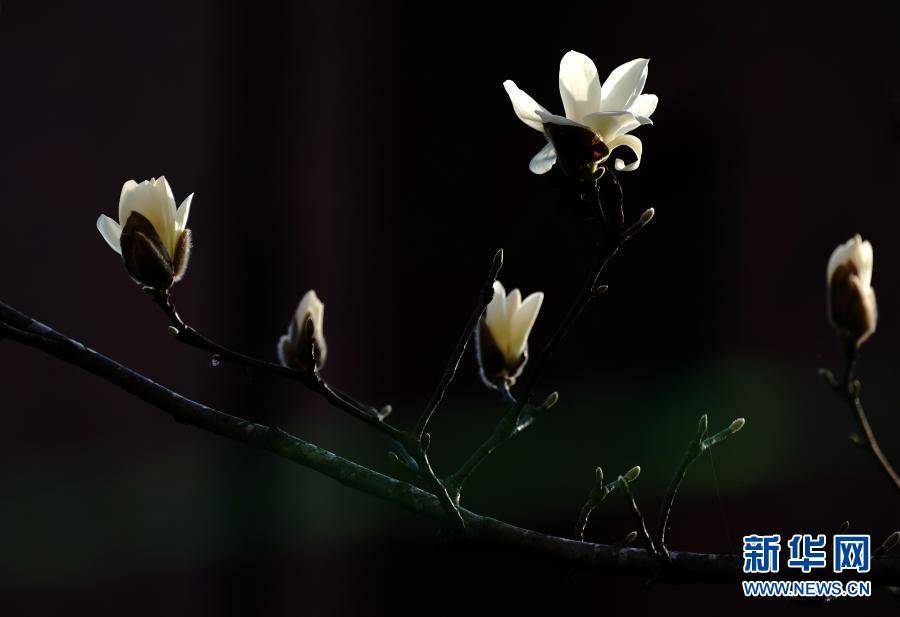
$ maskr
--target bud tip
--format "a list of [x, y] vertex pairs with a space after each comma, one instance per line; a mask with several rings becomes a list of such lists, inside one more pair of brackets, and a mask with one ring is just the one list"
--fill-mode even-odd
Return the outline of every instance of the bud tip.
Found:
[[559, 399], [559, 395], [557, 391], [555, 391], [548, 395], [544, 402], [541, 406], [542, 409], [547, 410], [555, 406]]
[[738, 418], [733, 421], [729, 427], [730, 433], [735, 433], [741, 430], [744, 426], [746, 422], [744, 418]]
[[641, 466], [634, 466], [625, 474], [624, 478], [629, 484], [637, 479], [641, 472]]

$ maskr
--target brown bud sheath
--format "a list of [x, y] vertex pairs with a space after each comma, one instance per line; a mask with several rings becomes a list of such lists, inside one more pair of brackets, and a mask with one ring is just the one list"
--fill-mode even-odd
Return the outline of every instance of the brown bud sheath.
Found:
[[500, 381], [505, 382], [509, 385], [513, 385], [524, 368], [528, 358], [527, 346], [515, 365], [508, 363], [504, 355], [497, 346], [484, 318], [479, 321], [476, 331], [476, 358], [483, 377], [486, 381], [493, 383]]
[[837, 266], [832, 275], [829, 286], [829, 316], [835, 326], [843, 336], [859, 345], [863, 342], [874, 332], [877, 319], [874, 295], [869, 296], [861, 287], [859, 273], [855, 265], [851, 260]]
[[190, 256], [192, 245], [192, 235], [190, 229], [186, 229], [180, 233], [175, 249], [173, 261], [173, 282], [178, 282], [183, 278], [186, 273]]
[[279, 358], [282, 365], [296, 370], [309, 371], [314, 364], [316, 370], [323, 366], [326, 358], [327, 350], [324, 338], [321, 334], [316, 332], [315, 320], [308, 311], [304, 316], [302, 325], [298, 325], [296, 315], [291, 321], [288, 328], [288, 333], [280, 338], [277, 349]]
[[140, 284], [160, 290], [165, 290], [171, 287], [174, 281], [174, 270], [166, 248], [153, 225], [147, 218], [138, 212], [132, 212], [122, 230], [120, 242], [121, 242], [122, 255], [126, 270]]

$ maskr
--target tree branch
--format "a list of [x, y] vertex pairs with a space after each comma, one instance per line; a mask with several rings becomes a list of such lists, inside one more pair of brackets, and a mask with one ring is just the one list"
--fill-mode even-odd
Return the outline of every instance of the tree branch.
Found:
[[551, 338], [542, 350], [531, 371], [523, 384], [518, 396], [519, 411], [528, 403], [539, 378], [557, 349], [581, 313], [591, 300], [606, 291], [606, 286], [597, 286], [598, 277], [607, 269], [609, 263], [631, 237], [652, 220], [655, 211], [651, 208], [645, 211], [637, 221], [625, 230], [605, 239], [598, 247], [593, 262], [583, 285], [575, 301]]
[[745, 423], [743, 418], [736, 419], [725, 429], [707, 438], [708, 426], [708, 419], [705, 413], [700, 419], [696, 435], [689, 444], [688, 448], [667, 490], [660, 509], [656, 533], [656, 544], [659, 551], [664, 557], [668, 555], [668, 551], [665, 545], [665, 535], [668, 522], [677, 492], [685, 476], [690, 465], [704, 452], [713, 446], [723, 441], [741, 429]]
[[[446, 520], [446, 513], [438, 498], [414, 486], [350, 461], [274, 426], [251, 422], [192, 401], [0, 302], [0, 339], [7, 338], [42, 351], [100, 377], [167, 413], [176, 420], [274, 454], [319, 472], [347, 486], [387, 501], [441, 524]], [[646, 577], [659, 573], [659, 562], [642, 549], [583, 542], [548, 535], [514, 526], [461, 508], [459, 512], [466, 524], [461, 540], [541, 558], [568, 568]], [[739, 556], [670, 551], [671, 562], [666, 568], [666, 581], [686, 583], [729, 583], [740, 579], [740, 563]], [[876, 585], [900, 585], [900, 556], [880, 555], [873, 558], [868, 578]]]
[[493, 297], [493, 285], [503, 264], [503, 250], [499, 249], [494, 255], [488, 275], [479, 292], [479, 298], [476, 307], [470, 316], [453, 352], [446, 368], [436, 388], [421, 415], [414, 430], [414, 434], [421, 440], [434, 413], [441, 402], [447, 390], [454, 378], [469, 341], [483, 313]]
[[855, 368], [859, 355], [859, 349], [855, 342], [844, 340], [845, 369], [841, 380], [837, 380], [829, 369], [820, 369], [819, 373], [839, 397], [843, 399], [853, 413], [862, 434], [862, 438], [858, 438], [853, 441], [869, 452], [893, 484], [896, 490], [900, 491], [900, 477], [891, 464], [881, 449], [868, 419], [860, 398], [861, 383], [854, 375]]
[[179, 341], [192, 347], [206, 351], [223, 360], [299, 382], [311, 390], [319, 394], [335, 407], [347, 413], [398, 441], [402, 439], [401, 431], [385, 421], [386, 415], [374, 407], [361, 403], [350, 396], [331, 387], [318, 370], [308, 371], [297, 370], [272, 362], [246, 355], [228, 348], [208, 338], [186, 323], [177, 312], [169, 290], [161, 291], [146, 288], [147, 292], [170, 320], [170, 333]]
[[[188, 399], [10, 307], [0, 301], [0, 340], [6, 338], [37, 349], [103, 378], [167, 413], [176, 420], [272, 453], [323, 474], [347, 486], [385, 500], [441, 524], [446, 521], [446, 511], [437, 497], [410, 484], [367, 468], [308, 442], [277, 427], [252, 422], [217, 410]], [[459, 538], [465, 541], [538, 557], [568, 568], [640, 576], [659, 574], [660, 565], [646, 550], [574, 541], [521, 528], [459, 508], [466, 527]], [[727, 583], [740, 578], [740, 560], [736, 555], [706, 554], [672, 550], [670, 554], [671, 562], [666, 568], [665, 581], [687, 583]], [[876, 585], [900, 585], [900, 556], [881, 555], [873, 558], [868, 578]]]

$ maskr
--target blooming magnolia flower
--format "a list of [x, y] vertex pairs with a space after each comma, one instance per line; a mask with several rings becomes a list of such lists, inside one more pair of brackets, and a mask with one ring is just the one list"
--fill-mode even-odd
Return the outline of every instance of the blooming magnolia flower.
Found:
[[189, 195], [177, 208], [172, 190], [165, 177], [137, 182], [132, 179], [124, 183], [119, 200], [119, 222], [101, 214], [97, 220], [97, 228], [110, 247], [122, 256], [127, 270], [132, 277], [140, 283], [158, 289], [167, 289], [182, 278], [187, 268], [191, 245], [191, 235], [186, 226], [193, 196]]
[[873, 271], [873, 249], [869, 241], [864, 241], [859, 234], [842, 244], [833, 251], [827, 266], [828, 306], [830, 319], [841, 335], [858, 346], [862, 343], [875, 331], [877, 320], [877, 308], [874, 290], [871, 286]]
[[291, 368], [302, 370], [309, 370], [309, 361], [314, 353], [317, 369], [323, 367], [326, 357], [327, 349], [323, 332], [324, 305], [313, 290], [309, 290], [302, 298], [288, 327], [288, 333], [280, 338], [277, 346], [279, 359], [282, 365]]
[[493, 283], [494, 295], [479, 323], [477, 346], [479, 363], [484, 376], [488, 381], [500, 380], [512, 385], [521, 372], [527, 360], [528, 350], [528, 337], [535, 322], [545, 295], [540, 292], [533, 293], [523, 301], [519, 290], [515, 289], [507, 295], [503, 286], [498, 280]]
[[[544, 132], [549, 143], [534, 156], [530, 163], [530, 170], [536, 174], [546, 173], [557, 161], [560, 138], [574, 129], [589, 138], [593, 134], [593, 143], [584, 144], [596, 165], [605, 162], [611, 152], [620, 147], [630, 148], [637, 160], [627, 165], [622, 159], [615, 159], [615, 169], [622, 171], [631, 171], [639, 167], [642, 151], [641, 140], [628, 133], [642, 125], [652, 124], [650, 117], [657, 107], [658, 99], [656, 95], [642, 93], [648, 72], [648, 60], [639, 58], [624, 64], [613, 70], [602, 85], [594, 62], [584, 54], [570, 50], [561, 60], [559, 74], [559, 89], [566, 116], [553, 115], [508, 79], [503, 85], [509, 96], [516, 114], [523, 123], [536, 130]], [[563, 170], [570, 174], [564, 163]]]

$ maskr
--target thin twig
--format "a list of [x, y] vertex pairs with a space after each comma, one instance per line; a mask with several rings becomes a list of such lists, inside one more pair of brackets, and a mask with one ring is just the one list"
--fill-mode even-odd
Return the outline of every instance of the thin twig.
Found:
[[533, 422], [535, 416], [527, 414], [526, 406], [528, 405], [539, 377], [548, 364], [553, 355], [580, 314], [590, 301], [606, 291], [607, 287], [597, 285], [597, 280], [604, 271], [610, 261], [618, 252], [624, 243], [653, 219], [653, 210], [649, 209], [643, 213], [639, 220], [628, 228], [612, 242], [599, 247], [584, 283], [575, 301], [551, 338], [540, 353], [534, 367], [527, 376], [516, 399], [510, 392], [502, 393], [505, 400], [514, 402], [511, 409], [502, 417], [489, 436], [448, 480], [451, 485], [451, 493], [454, 489], [458, 496], [465, 482], [485, 458], [489, 456], [500, 446], [519, 434]]
[[743, 428], [745, 422], [743, 418], [736, 419], [725, 429], [707, 438], [708, 426], [708, 419], [705, 413], [700, 419], [696, 435], [690, 442], [683, 458], [677, 469], [667, 490], [660, 509], [656, 532], [656, 542], [658, 550], [664, 558], [668, 558], [668, 551], [665, 544], [665, 536], [668, 524], [668, 520], [680, 485], [684, 478], [689, 467], [703, 452], [726, 439]]
[[332, 405], [380, 431], [402, 446], [416, 462], [419, 474], [444, 506], [448, 520], [452, 527], [458, 530], [465, 526], [456, 504], [434, 471], [420, 439], [389, 424], [385, 419], [387, 415], [330, 386], [316, 368], [309, 371], [297, 370], [242, 354], [216, 343], [185, 323], [176, 310], [170, 294], [147, 290], [170, 320], [170, 326], [176, 339], [191, 346], [216, 354], [219, 358], [297, 381], [319, 394]]
[[[604, 484], [604, 475], [601, 467], [597, 467], [595, 471], [594, 484], [584, 504], [579, 513], [579, 516], [575, 526], [574, 537], [580, 541], [584, 541], [586, 528], [592, 513], [615, 489], [620, 487], [618, 480]], [[628, 483], [633, 482], [639, 476], [641, 469], [638, 465], [630, 469], [624, 476], [620, 476]]]
[[859, 357], [859, 349], [855, 342], [847, 340], [844, 343], [845, 369], [841, 380], [837, 380], [829, 370], [820, 368], [820, 374], [837, 394], [844, 400], [852, 412], [863, 435], [863, 440], [859, 443], [871, 454], [898, 491], [900, 491], [900, 477], [889, 461], [879, 445], [860, 398], [861, 384], [854, 374], [856, 364]]
[[515, 405], [510, 407], [495, 426], [491, 434], [466, 460], [459, 469], [447, 478], [446, 483], [458, 502], [464, 484], [482, 462], [499, 447], [514, 437], [519, 433], [518, 424], [519, 410]]
[[[176, 420], [271, 453], [319, 472], [347, 486], [388, 501], [441, 524], [446, 520], [446, 513], [438, 498], [410, 484], [372, 470], [301, 439], [276, 427], [252, 422], [194, 402], [0, 302], [0, 340], [6, 338], [42, 351], [100, 377], [165, 412]], [[532, 556], [576, 569], [645, 577], [658, 573], [660, 565], [646, 550], [574, 541], [521, 528], [460, 508], [460, 514], [466, 523], [463, 539], [468, 542]], [[667, 572], [671, 580], [696, 583], [733, 583], [740, 578], [740, 558], [736, 555], [707, 554], [673, 550]], [[900, 585], [900, 557], [891, 555], [873, 556], [870, 572], [864, 576], [876, 586]]]
[[331, 387], [324, 379], [319, 371], [302, 371], [240, 353], [211, 340], [189, 325], [181, 318], [176, 309], [170, 292], [147, 291], [170, 320], [170, 331], [176, 340], [188, 345], [211, 353], [222, 360], [241, 365], [299, 382], [322, 396], [332, 405], [383, 432], [393, 439], [400, 439], [400, 431], [385, 421], [376, 408], [362, 403], [350, 396]]
[[563, 320], [542, 350], [521, 388], [518, 397], [520, 410], [528, 402], [541, 375], [559, 346], [581, 313], [591, 301], [606, 290], [606, 286], [597, 286], [598, 277], [605, 271], [613, 257], [617, 255], [625, 243], [652, 220], [654, 213], [652, 208], [645, 211], [638, 220], [623, 232], [611, 238], [607, 236], [598, 247], [591, 267], [579, 293]]
[[492, 260], [488, 275], [479, 292], [478, 303], [469, 318], [435, 390], [417, 422], [414, 433], [418, 438], [422, 438], [435, 411], [440, 404], [446, 392], [454, 378], [469, 341], [485, 309], [493, 297], [493, 285], [503, 264], [503, 250], [499, 249], [495, 254]]
[[637, 526], [637, 530], [639, 535], [643, 541], [646, 549], [651, 556], [655, 558], [659, 558], [660, 554], [655, 544], [648, 531], [642, 514], [631, 492], [628, 481], [623, 477], [619, 475], [618, 482], [619, 486], [622, 490], [627, 504]]

